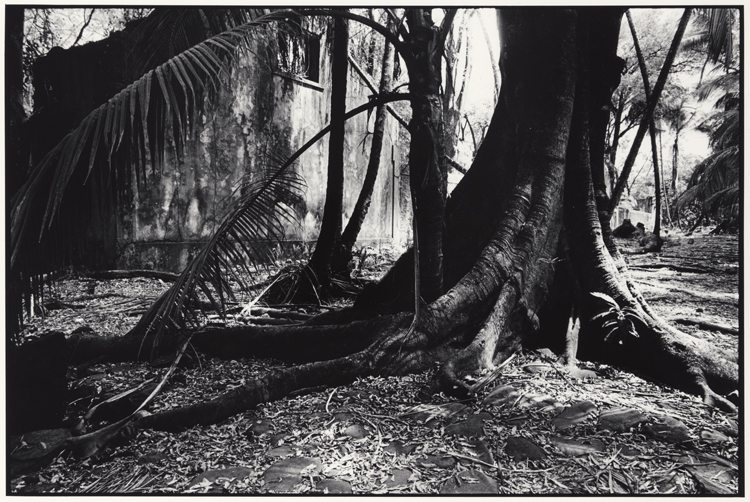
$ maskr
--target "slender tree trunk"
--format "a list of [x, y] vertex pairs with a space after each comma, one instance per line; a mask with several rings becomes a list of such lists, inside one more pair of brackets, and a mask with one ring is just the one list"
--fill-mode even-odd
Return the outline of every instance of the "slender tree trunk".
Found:
[[[677, 197], [677, 189], [676, 191], [679, 151], [679, 140], [681, 125], [678, 121], [678, 126], [675, 131], [675, 139], [672, 150], [672, 174], [670, 186], [671, 193], [673, 198], [672, 202], [676, 201]], [[680, 228], [680, 210], [675, 206], [673, 206], [674, 214], [674, 218], [678, 228]]]
[[651, 120], [662, 91], [666, 83], [667, 78], [677, 53], [691, 14], [692, 9], [686, 8], [678, 26], [660, 73], [650, 98], [648, 102], [629, 153], [624, 165], [612, 196], [609, 207], [609, 213], [611, 214], [619, 204], [623, 192], [627, 185], [627, 181], [635, 161], [644, 136]]
[[678, 128], [675, 133], [675, 140], [673, 146], [672, 170], [671, 185], [670, 184], [671, 193], [676, 195], [677, 193], [676, 187], [677, 185], [678, 165], [679, 153], [679, 141], [680, 129]]
[[661, 182], [658, 153], [656, 141], [656, 134], [654, 122], [652, 119], [649, 125], [649, 131], [651, 142], [653, 167], [654, 173], [655, 214], [653, 231], [653, 235], [660, 236], [661, 212], [662, 201], [661, 192]]
[[662, 132], [660, 129], [659, 134], [659, 149], [660, 169], [659, 171], [661, 184], [659, 189], [663, 192], [664, 200], [664, 204], [666, 216], [666, 220], [671, 227], [672, 225], [672, 220], [670, 212], [670, 200], [669, 191], [667, 187], [666, 180], [664, 173], [663, 147], [662, 140]]
[[502, 79], [499, 64], [499, 59], [494, 53], [493, 46], [490, 39], [488, 30], [484, 20], [479, 10], [475, 10], [474, 13], [477, 17], [479, 21], [490, 58], [493, 77], [494, 89], [494, 98], [496, 100], [500, 93]]
[[[377, 107], [369, 160], [365, 177], [359, 196], [346, 227], [341, 238], [341, 245], [338, 250], [338, 255], [335, 259], [334, 268], [340, 275], [347, 271], [347, 264], [351, 260], [352, 250], [363, 224], [370, 205], [379, 169], [388, 107], [384, 104]], [[382, 70], [379, 90], [381, 94], [390, 92], [393, 71], [394, 55], [393, 45], [386, 41], [381, 66]]]
[[[446, 79], [443, 86], [442, 101], [443, 127], [446, 132], [443, 136], [444, 141], [443, 152], [447, 159], [454, 160], [455, 154], [455, 148], [458, 138], [456, 132], [460, 119], [460, 114], [466, 70], [460, 78], [457, 65], [461, 56], [466, 18], [462, 22], [454, 21], [450, 31], [446, 38], [444, 55]], [[465, 58], [465, 71], [470, 63]]]
[[331, 130], [329, 138], [329, 154], [326, 199], [320, 233], [315, 249], [309, 263], [309, 267], [315, 275], [319, 284], [326, 287], [330, 284], [331, 274], [331, 267], [334, 251], [340, 244], [342, 221], [343, 187], [344, 179], [344, 151], [346, 100], [348, 72], [348, 46], [349, 40], [348, 21], [340, 16], [335, 19], [334, 33], [331, 93]]
[[619, 95], [617, 107], [615, 114], [614, 130], [610, 149], [608, 166], [610, 182], [609, 190], [610, 196], [614, 193], [614, 189], [617, 181], [616, 162], [619, 143], [622, 114], [624, 109], [624, 93], [621, 91]]
[[[656, 236], [660, 236], [661, 210], [661, 183], [659, 158], [656, 137], [656, 130], [654, 121], [652, 116], [649, 122], [649, 131], [652, 154], [652, 161], [654, 173], [655, 207], [655, 214], [653, 232]], [[640, 47], [636, 30], [629, 10], [626, 14], [633, 41], [642, 77], [644, 88], [647, 103], [652, 100], [652, 96], [646, 64]]]

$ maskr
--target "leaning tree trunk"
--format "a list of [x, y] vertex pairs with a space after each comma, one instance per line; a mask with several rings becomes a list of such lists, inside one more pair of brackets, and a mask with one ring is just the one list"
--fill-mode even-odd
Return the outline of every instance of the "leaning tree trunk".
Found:
[[[653, 117], [652, 116], [648, 123], [652, 154], [652, 160], [654, 171], [655, 201], [655, 216], [654, 221], [653, 234], [660, 237], [661, 209], [662, 202], [661, 195], [661, 183], [659, 163], [659, 158], [656, 137], [656, 129]], [[648, 72], [640, 46], [635, 26], [629, 9], [626, 14], [638, 61], [644, 87], [644, 93], [648, 102], [653, 98], [649, 81]]]
[[654, 173], [655, 207], [655, 216], [654, 221], [653, 234], [658, 237], [660, 234], [662, 199], [661, 192], [661, 180], [659, 164], [659, 160], [656, 142], [656, 133], [653, 119], [652, 119], [649, 126], [649, 131], [651, 144]]
[[[728, 393], [738, 387], [738, 364], [731, 356], [666, 326], [651, 310], [631, 282], [625, 263], [611, 240], [604, 241], [593, 181], [590, 143], [593, 128], [602, 124], [590, 116], [592, 97], [602, 92], [592, 66], [592, 53], [607, 46], [594, 28], [603, 23], [615, 24], [621, 13], [609, 10], [580, 12], [570, 9], [540, 10], [502, 10], [503, 56], [503, 86], [489, 134], [469, 171], [455, 190], [446, 214], [446, 248], [457, 254], [446, 256], [446, 277], [457, 277], [450, 290], [426, 306], [416, 327], [410, 313], [376, 314], [389, 311], [376, 304], [369, 312], [370, 318], [338, 326], [309, 324], [295, 327], [239, 328], [194, 334], [196, 346], [210, 353], [240, 357], [252, 354], [289, 359], [303, 364], [276, 371], [210, 401], [137, 419], [133, 425], [170, 430], [217, 422], [265, 401], [277, 399], [295, 390], [323, 385], [341, 385], [370, 374], [395, 375], [441, 366], [438, 375], [444, 392], [461, 396], [475, 392], [477, 380], [541, 331], [563, 340], [568, 329], [547, 321], [544, 309], [569, 313], [573, 302], [581, 320], [579, 356], [629, 368], [671, 385], [703, 396], [708, 401], [732, 410], [734, 406], [715, 392]], [[637, 339], [621, 332], [605, 341], [603, 326], [591, 319], [607, 307], [590, 293], [607, 294], [622, 308], [629, 307], [639, 314]], [[399, 272], [385, 277], [386, 284], [372, 292], [371, 299], [396, 290], [391, 283], [409, 277]], [[90, 337], [82, 336], [70, 340], [71, 347], [93, 347]], [[556, 302], [549, 292], [563, 288], [567, 302]], [[106, 342], [111, 352], [122, 342]], [[94, 435], [76, 440], [89, 442]], [[563, 271], [571, 275], [562, 282]]]
[[678, 26], [660, 73], [651, 95], [647, 102], [641, 121], [632, 145], [611, 198], [609, 209], [610, 214], [616, 209], [626, 186], [631, 171], [634, 164], [641, 144], [652, 117], [671, 68], [678, 51], [681, 40], [687, 26], [692, 10], [691, 8], [686, 8]]
[[[353, 248], [363, 224], [369, 208], [378, 174], [383, 143], [387, 113], [387, 105], [383, 104], [377, 107], [375, 115], [375, 123], [372, 138], [369, 160], [364, 181], [358, 198], [346, 227], [341, 237], [341, 243], [335, 254], [333, 267], [340, 275], [347, 271], [347, 264], [351, 260]], [[379, 90], [380, 94], [390, 92], [393, 72], [394, 58], [394, 48], [389, 42], [385, 40], [381, 69], [381, 77]]]

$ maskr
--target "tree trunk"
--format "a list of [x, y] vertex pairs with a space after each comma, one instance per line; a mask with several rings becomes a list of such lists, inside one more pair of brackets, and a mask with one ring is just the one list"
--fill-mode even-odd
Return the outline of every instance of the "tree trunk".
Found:
[[612, 109], [612, 94], [619, 85], [625, 62], [616, 53], [622, 15], [620, 10], [599, 8], [583, 15], [596, 18], [598, 24], [591, 24], [591, 37], [599, 40], [599, 45], [589, 44], [588, 49], [592, 67], [598, 70], [590, 76], [592, 81], [589, 102], [589, 114], [591, 122], [590, 133], [590, 154], [591, 168], [596, 200], [602, 226], [605, 233], [610, 233], [610, 200], [607, 190], [605, 174], [605, 161], [606, 131]]
[[329, 153], [326, 198], [320, 233], [312, 256], [308, 266], [314, 275], [318, 284], [325, 288], [329, 287], [331, 276], [331, 265], [335, 250], [340, 244], [341, 235], [344, 173], [344, 151], [346, 102], [348, 71], [348, 47], [349, 41], [348, 20], [338, 16], [335, 20], [334, 32], [331, 95], [331, 128], [329, 140]]
[[414, 215], [419, 236], [418, 240], [420, 280], [420, 295], [425, 302], [434, 301], [443, 291], [443, 252], [445, 203], [447, 195], [447, 165], [444, 159], [444, 133], [440, 95], [442, 45], [440, 32], [432, 23], [429, 9], [407, 9], [406, 16], [410, 28], [409, 43], [411, 64], [407, 64], [410, 82], [412, 117], [410, 124], [411, 141], [409, 155], [410, 182]]
[[[659, 237], [660, 233], [661, 213], [661, 182], [659, 166], [659, 158], [656, 139], [656, 130], [654, 121], [652, 116], [648, 123], [651, 146], [654, 175], [655, 199], [655, 216], [654, 221], [653, 234]], [[646, 64], [640, 47], [635, 27], [629, 9], [626, 14], [634, 45], [642, 77], [644, 88], [644, 93], [648, 102], [652, 101], [652, 96]]]
[[[387, 114], [387, 104], [382, 104], [376, 108], [375, 122], [371, 145], [370, 156], [364, 181], [358, 198], [346, 227], [341, 237], [341, 243], [334, 258], [333, 270], [342, 275], [347, 272], [347, 266], [352, 256], [352, 250], [363, 224], [369, 208], [379, 169]], [[382, 70], [379, 90], [380, 94], [390, 92], [393, 72], [394, 54], [394, 47], [386, 40], [381, 65]]]
[[673, 145], [673, 149], [672, 176], [670, 188], [672, 194], [677, 194], [676, 186], [677, 182], [678, 167], [679, 151], [679, 143], [680, 127], [678, 127], [675, 133], [675, 140]]
[[623, 92], [620, 92], [617, 107], [615, 112], [614, 127], [612, 138], [612, 143], [610, 147], [609, 160], [607, 167], [609, 170], [609, 189], [610, 197], [614, 192], [617, 181], [616, 165], [617, 153], [619, 145], [621, 122], [625, 101]]
[[649, 133], [651, 138], [652, 156], [653, 160], [654, 176], [655, 209], [654, 225], [652, 233], [658, 237], [660, 234], [660, 227], [662, 215], [661, 212], [662, 203], [661, 190], [661, 181], [659, 165], [659, 160], [656, 142], [656, 134], [654, 122], [652, 119], [649, 126]]
[[[6, 153], [5, 186], [6, 215], [10, 215], [13, 209], [11, 203], [13, 196], [24, 182], [26, 174], [22, 158], [23, 131], [22, 127], [25, 117], [23, 105], [23, 51], [24, 7], [8, 5], [6, 9], [5, 49], [6, 53], [5, 72], [5, 149]], [[9, 274], [6, 278], [6, 291], [7, 295], [6, 310], [6, 342], [13, 335], [19, 333], [23, 322], [23, 297], [24, 279], [18, 271], [10, 268], [10, 252], [6, 256], [6, 270]], [[10, 225], [6, 225], [6, 243], [10, 243]]]
[[645, 109], [638, 129], [629, 153], [622, 170], [616, 186], [610, 201], [609, 210], [610, 215], [616, 209], [627, 184], [628, 178], [636, 159], [642, 141], [651, 120], [658, 101], [679, 48], [679, 46], [691, 15], [692, 9], [686, 8], [678, 26], [655, 86]]
[[[349, 309], [349, 319], [358, 316], [366, 319], [336, 326], [322, 325], [320, 317], [302, 326], [241, 328], [194, 334], [195, 342], [204, 350], [223, 356], [253, 353], [293, 360], [304, 364], [279, 370], [211, 401], [139, 418], [133, 426], [172, 430], [219, 421], [265, 401], [277, 399], [299, 389], [324, 385], [341, 385], [370, 374], [397, 375], [441, 366], [437, 376], [445, 393], [462, 396], [473, 393], [477, 379], [543, 331], [547, 337], [564, 341], [571, 311], [580, 313], [579, 357], [623, 366], [668, 384], [704, 396], [705, 400], [731, 410], [733, 405], [718, 395], [738, 388], [738, 359], [670, 328], [655, 316], [629, 279], [626, 264], [611, 239], [604, 235], [593, 180], [593, 162], [591, 137], [601, 137], [602, 117], [590, 117], [608, 84], [595, 73], [598, 51], [613, 53], [617, 45], [596, 28], [617, 23], [622, 11], [605, 9], [592, 11], [568, 9], [510, 9], [501, 11], [503, 42], [503, 88], [486, 138], [470, 170], [455, 189], [446, 210], [446, 284], [451, 289], [426, 306], [417, 325], [412, 327], [412, 315], [394, 308], [410, 304], [398, 298], [410, 281], [408, 251], [379, 285], [359, 298], [359, 308]], [[593, 292], [607, 294], [622, 308], [628, 307], [639, 313], [638, 339], [621, 332], [605, 341], [603, 326], [591, 318], [608, 308]], [[564, 323], [551, 321], [561, 313]], [[81, 338], [72, 344], [85, 346]]]

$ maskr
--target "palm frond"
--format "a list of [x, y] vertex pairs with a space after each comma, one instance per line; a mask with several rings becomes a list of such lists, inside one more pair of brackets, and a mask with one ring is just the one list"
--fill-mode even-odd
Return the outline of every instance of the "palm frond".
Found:
[[729, 72], [727, 73], [723, 73], [713, 78], [702, 83], [701, 84], [698, 89], [698, 96], [700, 101], [704, 101], [710, 97], [710, 95], [717, 91], [722, 91], [725, 93], [739, 93], [740, 80], [738, 72]]
[[[150, 333], [155, 332], [152, 348], [153, 355], [166, 329], [170, 327], [181, 329], [200, 326], [200, 314], [192, 306], [201, 304], [198, 294], [203, 293], [216, 311], [223, 312], [227, 299], [235, 299], [228, 276], [232, 276], [241, 288], [249, 287], [243, 276], [254, 276], [252, 269], [272, 261], [272, 250], [275, 244], [283, 239], [284, 231], [281, 220], [295, 221], [293, 210], [303, 183], [297, 175], [286, 171], [300, 156], [329, 132], [331, 128], [330, 124], [309, 140], [266, 178], [244, 185], [241, 196], [233, 205], [225, 220], [209, 242], [189, 264], [169, 290], [156, 300], [128, 335], [145, 337]], [[377, 97], [345, 114], [344, 121], [372, 108], [389, 102], [409, 99], [411, 94], [391, 94]]]
[[727, 67], [730, 65], [733, 57], [732, 50], [732, 14], [730, 9], [722, 8], [710, 9], [709, 16], [709, 29], [708, 52], [709, 56], [715, 64], [723, 52], [725, 55], [725, 62]]
[[677, 198], [674, 203], [677, 210], [681, 211], [687, 207], [691, 204], [699, 199], [699, 194], [701, 187], [697, 185], [688, 188], [680, 194]]
[[701, 202], [706, 210], [713, 214], [721, 207], [727, 207], [738, 203], [740, 178], [740, 165], [739, 146], [735, 145], [710, 155], [695, 167], [687, 188], [677, 199], [675, 203], [679, 210], [694, 202]]
[[[168, 143], [168, 135], [172, 136], [178, 156], [196, 121], [197, 113], [210, 103], [212, 95], [204, 91], [210, 87], [215, 90], [220, 77], [235, 60], [240, 50], [250, 50], [250, 42], [257, 36], [259, 31], [289, 19], [289, 12], [281, 11], [269, 14], [210, 38], [173, 57], [128, 86], [91, 113], [35, 166], [29, 178], [14, 199], [11, 220], [11, 263], [15, 263], [26, 239], [25, 234], [30, 227], [40, 228], [40, 241], [44, 232], [51, 227], [71, 179], [84, 167], [79, 162], [85, 151], [89, 152], [88, 172], [82, 179], [88, 180], [93, 168], [110, 170], [110, 180], [119, 177], [127, 180], [133, 159], [137, 173], [139, 168], [145, 170], [145, 160], [149, 158], [154, 172], [163, 164]], [[29, 222], [35, 216], [37, 221]]]
[[205, 297], [215, 310], [223, 314], [227, 301], [236, 301], [234, 289], [248, 289], [259, 268], [273, 261], [273, 247], [284, 239], [285, 232], [284, 221], [297, 221], [293, 201], [298, 200], [305, 184], [298, 175], [284, 166], [261, 178], [245, 184], [241, 195], [212, 238], [192, 260], [176, 281], [152, 306], [139, 321], [130, 335], [141, 336], [155, 329], [154, 351], [166, 329], [173, 327], [183, 330], [200, 325], [201, 296]]
[[193, 8], [157, 7], [144, 19], [138, 24], [133, 33], [135, 41], [131, 64], [137, 74], [142, 74], [166, 62], [175, 56], [215, 35], [252, 21], [271, 12], [267, 9], [233, 8]]
[[685, 36], [685, 37], [681, 43], [681, 50], [685, 51], [686, 50], [703, 51], [707, 48], [709, 35], [707, 28], [693, 33], [689, 36]]
[[715, 193], [705, 201], [705, 206], [711, 214], [717, 214], [723, 211], [736, 216], [739, 215], [739, 211], [741, 199], [741, 192], [739, 186], [732, 186]]

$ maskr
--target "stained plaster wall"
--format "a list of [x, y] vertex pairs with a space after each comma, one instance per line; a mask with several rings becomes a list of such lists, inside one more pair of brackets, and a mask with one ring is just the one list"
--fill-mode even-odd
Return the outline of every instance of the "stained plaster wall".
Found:
[[[182, 160], [172, 159], [165, 163], [160, 176], [145, 186], [137, 186], [134, 178], [132, 205], [122, 213], [118, 227], [118, 268], [152, 268], [179, 271], [210, 237], [238, 195], [235, 189], [243, 179], [256, 177], [265, 170], [269, 152], [276, 159], [285, 159], [330, 121], [330, 77], [329, 48], [323, 37], [319, 85], [275, 74], [253, 56], [243, 57], [239, 66], [228, 76], [214, 107], [202, 117], [202, 121]], [[397, 122], [389, 116], [379, 172], [370, 208], [359, 237], [359, 243], [375, 244], [393, 241], [408, 224], [401, 221], [399, 186], [397, 178], [400, 160]], [[320, 230], [326, 191], [328, 140], [327, 136], [303, 154], [295, 168], [307, 184], [304, 202], [299, 208], [299, 223], [285, 225], [288, 241], [314, 243]], [[374, 114], [365, 113], [347, 122], [343, 226], [347, 222], [358, 197], [369, 159], [370, 137], [366, 134], [374, 127]], [[371, 92], [351, 69], [347, 97], [347, 110], [365, 103]]]

